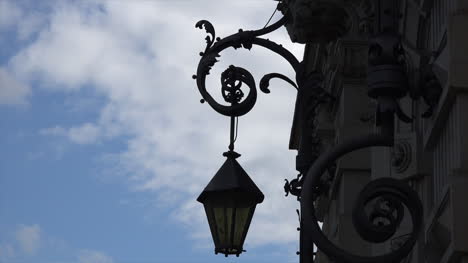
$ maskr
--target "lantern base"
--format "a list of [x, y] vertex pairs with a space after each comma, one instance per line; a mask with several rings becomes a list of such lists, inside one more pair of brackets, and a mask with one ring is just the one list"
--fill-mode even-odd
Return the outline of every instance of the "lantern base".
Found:
[[225, 255], [225, 257], [228, 257], [230, 255], [236, 255], [236, 257], [240, 257], [239, 256], [242, 252], [246, 252], [246, 250], [243, 250], [241, 247], [240, 249], [236, 248], [215, 248], [215, 254], [216, 254], [220, 253]]

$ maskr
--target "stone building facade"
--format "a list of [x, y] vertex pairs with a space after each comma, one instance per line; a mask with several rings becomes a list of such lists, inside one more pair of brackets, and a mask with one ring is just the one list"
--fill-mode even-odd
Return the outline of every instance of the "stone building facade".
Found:
[[[326, 182], [326, 187], [315, 203], [318, 216], [323, 223], [323, 231], [334, 243], [352, 253], [363, 255], [376, 255], [390, 251], [401, 244], [412, 227], [410, 222], [404, 221], [396, 234], [389, 240], [381, 244], [370, 243], [359, 239], [352, 222], [352, 211], [355, 199], [365, 184], [376, 178], [388, 176], [404, 180], [418, 193], [424, 207], [424, 226], [417, 243], [405, 262], [418, 263], [468, 263], [468, 0], [401, 0], [399, 6], [401, 14], [399, 29], [405, 51], [406, 67], [410, 85], [410, 93], [399, 102], [403, 111], [414, 120], [408, 123], [395, 119], [395, 144], [392, 149], [375, 147], [355, 152], [340, 159]], [[321, 71], [324, 75], [323, 88], [336, 99], [321, 104], [316, 110], [315, 127], [317, 136], [321, 138], [322, 151], [352, 136], [367, 133], [374, 128], [376, 104], [367, 96], [367, 69], [368, 39], [370, 27], [368, 19], [372, 14], [370, 1], [340, 1], [354, 9], [355, 14], [350, 16], [346, 33], [335, 41], [309, 41], [311, 36], [293, 29], [288, 29], [293, 41], [307, 42], [304, 58], [307, 70], [311, 72]], [[298, 150], [303, 133], [295, 121], [292, 130], [290, 148]], [[314, 262], [322, 263], [331, 262], [326, 255], [318, 251]], [[296, 11], [295, 16], [304, 15], [304, 10]], [[298, 155], [298, 167], [301, 161]]]

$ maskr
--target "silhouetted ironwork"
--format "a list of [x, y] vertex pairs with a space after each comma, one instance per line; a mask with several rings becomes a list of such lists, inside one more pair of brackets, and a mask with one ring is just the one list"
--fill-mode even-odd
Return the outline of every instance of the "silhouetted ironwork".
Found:
[[[223, 105], [215, 101], [211, 95], [207, 92], [205, 83], [206, 77], [210, 72], [211, 68], [217, 63], [221, 52], [228, 48], [232, 48], [236, 49], [240, 48], [251, 49], [253, 45], [261, 46], [274, 52], [286, 59], [296, 72], [300, 69], [300, 64], [293, 54], [283, 47], [267, 39], [260, 38], [259, 36], [269, 33], [283, 26], [286, 20], [286, 16], [268, 27], [259, 30], [247, 31], [239, 30], [239, 32], [225, 38], [215, 40], [215, 30], [213, 26], [210, 22], [205, 20], [199, 21], [195, 26], [201, 29], [204, 28], [209, 35], [206, 38], [207, 45], [204, 52], [199, 53], [202, 57], [198, 65], [197, 74], [193, 76], [196, 79], [198, 88], [204, 100], [216, 111], [221, 114], [228, 116], [241, 116], [249, 112], [255, 104], [257, 96], [256, 87], [253, 77], [247, 70], [234, 66], [230, 66], [231, 71], [237, 71], [232, 79], [246, 84], [249, 89], [249, 93], [243, 100], [229, 106]], [[262, 91], [268, 94], [268, 81], [274, 77], [283, 79], [297, 87], [297, 85], [286, 77], [277, 73], [265, 75], [261, 83]], [[224, 83], [224, 75], [223, 73], [222, 82]], [[242, 88], [238, 85], [238, 89]]]
[[301, 193], [301, 207], [304, 232], [312, 238], [315, 245], [333, 261], [347, 263], [369, 263], [373, 262], [388, 263], [400, 262], [410, 253], [419, 235], [422, 225], [423, 208], [420, 200], [416, 192], [404, 182], [393, 178], [380, 178], [372, 181], [360, 192], [353, 209], [353, 223], [359, 235], [365, 240], [375, 243], [379, 243], [389, 240], [396, 232], [401, 223], [404, 216], [403, 203], [411, 214], [413, 229], [407, 240], [398, 248], [384, 255], [367, 257], [353, 254], [338, 247], [323, 234], [315, 214], [314, 202], [316, 197], [313, 190], [320, 184], [320, 179], [330, 165], [335, 162], [342, 156], [357, 150], [375, 146], [392, 147], [394, 143], [394, 116], [405, 122], [411, 122], [411, 118], [404, 114], [397, 101], [406, 95], [409, 89], [408, 81], [406, 76], [404, 51], [401, 44], [401, 40], [397, 33], [399, 10], [393, 1], [379, 0], [375, 2], [377, 14], [375, 30], [376, 34], [371, 38], [369, 48], [368, 95], [377, 101], [376, 125], [380, 127], [380, 132], [362, 135], [343, 142], [320, 155], [308, 171], [304, 180]]
[[[360, 193], [353, 211], [353, 223], [361, 237], [371, 242], [380, 242], [388, 240], [395, 232], [401, 222], [403, 213], [400, 207], [402, 203], [410, 210], [413, 226], [411, 235], [400, 248], [384, 255], [369, 257], [354, 255], [338, 247], [323, 234], [315, 214], [313, 187], [319, 184], [320, 178], [330, 164], [346, 154], [361, 149], [378, 146], [389, 147], [393, 145], [393, 137], [383, 134], [369, 134], [347, 140], [323, 154], [313, 164], [304, 180], [301, 197], [301, 216], [306, 223], [302, 226], [307, 234], [311, 236], [316, 246], [331, 259], [337, 262], [350, 263], [373, 263], [377, 262], [388, 263], [398, 263], [410, 253], [419, 235], [422, 225], [423, 208], [417, 193], [404, 182], [391, 178], [381, 178], [370, 182]], [[398, 208], [396, 217], [389, 207], [388, 214], [383, 214], [382, 209], [375, 205], [375, 202], [390, 202], [392, 207]], [[391, 224], [381, 224], [377, 216], [389, 220]], [[365, 213], [369, 204], [373, 208], [370, 213]]]
[[[279, 73], [269, 73], [260, 80], [260, 90], [265, 93], [269, 93], [269, 81], [274, 78], [282, 79], [298, 90], [296, 107], [300, 121], [302, 136], [296, 165], [301, 174], [290, 182], [286, 180], [284, 187], [286, 196], [290, 193], [298, 197], [301, 205], [300, 222], [301, 262], [312, 262], [315, 254], [312, 250], [314, 244], [334, 262], [347, 263], [398, 263], [410, 253], [421, 230], [423, 211], [421, 202], [416, 192], [404, 181], [391, 178], [380, 178], [372, 181], [361, 191], [353, 209], [353, 222], [357, 232], [364, 240], [375, 243], [385, 242], [394, 236], [405, 215], [405, 206], [412, 216], [412, 232], [402, 239], [399, 246], [394, 246], [392, 251], [383, 255], [368, 257], [352, 254], [338, 247], [323, 234], [316, 217], [314, 203], [319, 196], [328, 190], [330, 181], [322, 176], [327, 172], [332, 179], [339, 158], [354, 151], [370, 147], [392, 147], [394, 143], [394, 126], [395, 116], [406, 123], [413, 120], [400, 109], [399, 100], [409, 92], [409, 87], [404, 49], [397, 31], [399, 12], [393, 0], [376, 0], [374, 3], [377, 17], [375, 27], [365, 31], [373, 34], [370, 40], [369, 51], [368, 96], [377, 101], [376, 126], [380, 128], [380, 132], [362, 135], [345, 141], [324, 152], [321, 139], [317, 134], [315, 125], [317, 110], [321, 104], [333, 102], [335, 98], [321, 87], [323, 76], [320, 72], [305, 73], [304, 63], [300, 63], [293, 54], [280, 45], [260, 37], [286, 25], [292, 26], [299, 21], [290, 21], [291, 17], [290, 11], [286, 7], [290, 1], [280, 2], [278, 8], [285, 16], [275, 23], [260, 30], [242, 31], [222, 39], [216, 37], [214, 26], [206, 20], [199, 21], [195, 26], [208, 32], [205, 51], [200, 53], [201, 59], [198, 65], [197, 74], [193, 76], [203, 99], [218, 113], [231, 117], [231, 142], [226, 162], [218, 172], [198, 199], [204, 204], [216, 248], [215, 253], [239, 255], [243, 250], [242, 245], [256, 205], [263, 200], [263, 195], [235, 160], [238, 156], [233, 150], [233, 132], [234, 118], [246, 114], [254, 107], [257, 97], [255, 81], [252, 75], [245, 69], [239, 67], [231, 66], [221, 74], [221, 92], [227, 105], [220, 104], [207, 92], [205, 81], [212, 68], [218, 61], [221, 52], [228, 48], [244, 48], [249, 50], [255, 45], [268, 49], [284, 58], [294, 70], [296, 75], [295, 81]], [[347, 17], [342, 17], [336, 26], [330, 25], [326, 30], [336, 30], [323, 36], [308, 32], [298, 37], [312, 36], [316, 39], [329, 41], [343, 35], [347, 25]], [[314, 7], [328, 11], [323, 14], [327, 18], [334, 17], [344, 14], [335, 4], [323, 4]], [[438, 90], [432, 82], [428, 81], [425, 99], [432, 108], [435, 100], [431, 94], [439, 95], [433, 90]], [[239, 224], [236, 217], [241, 202], [243, 208], [248, 207], [248, 217]], [[247, 85], [249, 91], [247, 95], [241, 90], [243, 84]], [[233, 233], [242, 233], [235, 237]]]
[[290, 194], [299, 197], [300, 195], [303, 181], [302, 180], [302, 176], [300, 173], [297, 177], [289, 182], [286, 178], [285, 181], [284, 189], [285, 193], [285, 196], [287, 196]]
[[257, 204], [262, 202], [264, 198], [263, 194], [236, 160], [240, 155], [232, 150], [223, 154], [228, 158], [196, 200], [203, 203], [215, 245], [215, 254], [221, 253], [226, 256], [231, 255], [239, 256], [243, 251], [243, 245], [252, 218]]

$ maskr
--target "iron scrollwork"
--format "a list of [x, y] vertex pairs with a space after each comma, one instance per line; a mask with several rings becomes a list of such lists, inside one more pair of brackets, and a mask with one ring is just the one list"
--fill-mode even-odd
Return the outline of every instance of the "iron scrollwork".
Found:
[[285, 183], [284, 188], [286, 198], [289, 194], [299, 197], [300, 195], [303, 181], [303, 177], [302, 174], [299, 174], [296, 178], [290, 181], [286, 179], [285, 178]]
[[360, 236], [365, 240], [375, 243], [380, 243], [389, 240], [396, 232], [404, 216], [403, 204], [410, 213], [413, 227], [412, 231], [402, 245], [394, 251], [380, 256], [368, 257], [352, 254], [333, 244], [323, 233], [316, 218], [314, 205], [315, 197], [313, 189], [320, 184], [320, 180], [329, 165], [342, 156], [360, 149], [377, 146], [391, 147], [393, 143], [393, 138], [383, 134], [370, 134], [365, 136], [354, 138], [344, 142], [320, 156], [309, 170], [304, 180], [301, 195], [301, 204], [302, 218], [306, 222], [303, 227], [307, 234], [313, 237], [314, 243], [319, 249], [333, 260], [343, 263], [394, 263], [401, 262], [411, 251], [419, 235], [422, 225], [423, 208], [417, 193], [402, 181], [392, 178], [379, 178], [366, 185], [357, 198], [353, 211], [353, 223]]
[[367, 184], [359, 194], [354, 204], [352, 214], [353, 224], [357, 232], [362, 239], [373, 243], [380, 243], [388, 241], [395, 235], [403, 220], [406, 210], [411, 214], [412, 230], [393, 251], [377, 256], [363, 256], [353, 254], [338, 247], [326, 237], [319, 226], [314, 205], [316, 197], [314, 191], [320, 184], [322, 178], [328, 167], [341, 157], [355, 151], [371, 147], [394, 147], [394, 122], [396, 117], [405, 122], [412, 122], [411, 118], [403, 113], [398, 101], [408, 93], [408, 81], [405, 69], [405, 57], [400, 38], [396, 32], [396, 28], [398, 17], [398, 10], [392, 1], [379, 0], [379, 23], [380, 32], [372, 37], [369, 45], [368, 96], [377, 101], [376, 114], [376, 126], [380, 126], [380, 132], [360, 136], [344, 141], [320, 155], [307, 172], [303, 182], [301, 194], [301, 214], [304, 221], [303, 226], [305, 233], [313, 239], [315, 245], [334, 262], [347, 263], [399, 263], [410, 254], [422, 228], [423, 207], [418, 195], [406, 182], [394, 178], [386, 177], [376, 179]]
[[221, 74], [221, 80], [222, 90], [222, 95], [225, 101], [234, 105], [240, 103], [244, 96], [244, 93], [241, 88], [243, 83], [244, 83], [248, 86], [250, 91], [249, 96], [245, 101], [246, 104], [253, 106], [256, 100], [257, 96], [255, 86], [255, 82], [251, 74], [246, 70], [239, 67], [231, 66]]
[[[304, 234], [310, 237], [319, 250], [336, 262], [345, 263], [398, 263], [410, 253], [416, 241], [422, 226], [423, 207], [417, 193], [404, 182], [391, 178], [382, 178], [372, 181], [360, 192], [353, 210], [353, 223], [360, 236], [365, 240], [375, 243], [385, 242], [394, 236], [401, 223], [406, 210], [410, 213], [413, 227], [412, 232], [406, 236], [401, 245], [393, 251], [380, 256], [368, 257], [352, 254], [338, 247], [329, 240], [322, 231], [315, 213], [314, 203], [318, 196], [325, 192], [323, 174], [328, 171], [330, 175], [334, 174], [332, 167], [340, 157], [357, 150], [375, 146], [392, 147], [394, 143], [393, 132], [393, 123], [395, 115], [402, 121], [410, 122], [411, 118], [403, 113], [397, 101], [408, 92], [407, 81], [403, 66], [404, 58], [399, 38], [390, 35], [372, 39], [369, 52], [369, 96], [377, 100], [376, 123], [382, 127], [383, 133], [365, 135], [344, 142], [324, 153], [317, 148], [317, 155], [311, 167], [291, 182], [286, 181], [285, 187], [286, 195], [290, 193], [298, 197], [301, 203], [301, 214], [300, 219]], [[254, 107], [257, 97], [255, 81], [251, 73], [243, 68], [231, 66], [221, 74], [221, 90], [224, 100], [231, 105], [221, 105], [210, 95], [206, 88], [206, 79], [214, 65], [218, 62], [221, 52], [229, 48], [242, 48], [250, 50], [254, 45], [266, 48], [281, 56], [289, 63], [296, 73], [295, 81], [279, 73], [269, 73], [260, 80], [260, 90], [265, 93], [269, 93], [269, 83], [271, 79], [278, 78], [287, 82], [298, 90], [298, 97], [304, 97], [303, 114], [304, 130], [310, 135], [315, 135], [315, 112], [319, 104], [329, 101], [334, 98], [321, 87], [322, 75], [316, 72], [306, 75], [303, 66], [292, 53], [277, 43], [260, 37], [285, 25], [288, 19], [287, 10], [281, 10], [286, 15], [272, 25], [259, 30], [245, 31], [241, 30], [237, 33], [222, 39], [216, 37], [214, 26], [207, 20], [198, 21], [196, 28], [205, 29], [208, 35], [205, 39], [207, 44], [197, 68], [197, 74], [192, 77], [196, 80], [199, 92], [203, 98], [216, 112], [232, 118], [241, 116], [247, 113]], [[245, 83], [250, 91], [246, 95], [241, 89]], [[311, 145], [320, 145], [320, 140], [312, 141]], [[388, 78], [382, 82], [382, 77]]]
[[[234, 117], [242, 116], [250, 111], [255, 104], [257, 96], [255, 82], [253, 77], [250, 72], [242, 68], [231, 66], [222, 74], [222, 92], [224, 100], [231, 103], [228, 107], [217, 102], [208, 92], [206, 88], [206, 78], [213, 66], [219, 61], [220, 53], [226, 49], [231, 48], [237, 49], [244, 48], [249, 50], [255, 45], [266, 48], [281, 56], [287, 60], [297, 74], [301, 65], [294, 55], [279, 44], [269, 40], [259, 37], [273, 31], [281, 27], [286, 23], [287, 17], [285, 16], [273, 24], [260, 30], [245, 31], [241, 30], [237, 33], [222, 39], [216, 37], [214, 26], [208, 20], [201, 20], [196, 25], [197, 28], [204, 29], [208, 35], [205, 39], [207, 44], [204, 52], [199, 53], [202, 57], [198, 65], [197, 74], [192, 77], [196, 80], [199, 91], [203, 98], [202, 102], [206, 101], [214, 110], [223, 115]], [[265, 93], [269, 93], [269, 81], [273, 78], [278, 78], [284, 80], [297, 89], [297, 83], [282, 74], [276, 73], [272, 73], [264, 76], [260, 82], [260, 89]], [[245, 96], [241, 89], [241, 82], [245, 83], [249, 88], [249, 93]], [[228, 88], [227, 82], [235, 83], [235, 86]], [[235, 96], [235, 103], [232, 103], [233, 98], [229, 96]], [[230, 89], [236, 89], [235, 93], [230, 92]]]

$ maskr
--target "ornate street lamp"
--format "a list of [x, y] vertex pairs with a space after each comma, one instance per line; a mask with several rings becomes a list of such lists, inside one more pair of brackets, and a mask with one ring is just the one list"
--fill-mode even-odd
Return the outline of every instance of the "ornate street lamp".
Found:
[[203, 203], [214, 242], [216, 254], [221, 253], [227, 256], [231, 254], [238, 256], [243, 252], [243, 245], [257, 204], [262, 202], [264, 198], [263, 194], [236, 160], [240, 155], [233, 151], [223, 154], [228, 158], [205, 188], [196, 201]]
[[[249, 50], [254, 46], [259, 46], [270, 50], [284, 58], [296, 72], [295, 81], [279, 73], [271, 73], [264, 76], [259, 83], [261, 92], [269, 93], [269, 81], [274, 78], [283, 79], [298, 90], [293, 128], [300, 131], [300, 137], [297, 142], [298, 155], [296, 167], [301, 174], [284, 188], [287, 192], [297, 196], [301, 204], [300, 223], [300, 263], [310, 263], [314, 261], [314, 245], [333, 262], [348, 263], [396, 263], [408, 256], [416, 242], [422, 227], [423, 208], [417, 193], [406, 182], [393, 178], [381, 178], [371, 181], [359, 194], [353, 210], [353, 223], [359, 236], [364, 240], [374, 243], [387, 242], [399, 228], [406, 211], [411, 215], [412, 230], [400, 247], [386, 254], [374, 256], [355, 255], [336, 246], [322, 231], [318, 223], [314, 204], [318, 197], [326, 192], [327, 186], [322, 179], [325, 173], [333, 174], [333, 168], [339, 158], [354, 151], [370, 147], [394, 147], [394, 125], [395, 117], [404, 122], [412, 122], [411, 118], [404, 114], [398, 103], [409, 91], [404, 49], [398, 32], [399, 13], [394, 0], [374, 0], [375, 24], [369, 36], [368, 96], [377, 102], [376, 119], [377, 132], [363, 134], [340, 143], [323, 152], [315, 123], [316, 114], [320, 105], [334, 101], [335, 97], [320, 86], [324, 78], [321, 72], [307, 72], [305, 63], [300, 61], [283, 46], [261, 37], [283, 26], [296, 29], [291, 36], [292, 40], [303, 43], [335, 41], [351, 27], [350, 20], [352, 16], [360, 17], [348, 0], [279, 0], [278, 8], [284, 15], [280, 20], [259, 30], [241, 31], [222, 39], [216, 38], [214, 26], [206, 20], [199, 21], [195, 26], [208, 32], [206, 49], [200, 53], [201, 58], [194, 78], [202, 98], [201, 103], [207, 102], [215, 111], [231, 118], [231, 141], [226, 161], [197, 199], [204, 204], [215, 246], [215, 253], [240, 255], [243, 251], [243, 245], [256, 205], [263, 201], [264, 196], [235, 159], [241, 156], [234, 151], [235, 119], [247, 113], [254, 107], [257, 97], [256, 83], [253, 77], [246, 69], [231, 66], [221, 74], [221, 94], [228, 105], [219, 104], [206, 90], [206, 77], [217, 62], [221, 52], [229, 48], [244, 48]], [[247, 95], [241, 90], [244, 83], [249, 91]]]
[[[236, 132], [237, 128], [236, 118], [242, 114], [244, 105], [238, 103], [242, 101], [244, 94], [241, 89], [242, 83], [246, 83], [252, 89], [242, 103], [248, 100], [252, 107], [256, 100], [255, 82], [249, 73], [244, 69], [232, 66], [222, 73], [222, 94], [225, 101], [230, 103], [231, 107], [219, 105], [221, 109], [231, 108], [240, 109], [240, 113], [225, 112], [230, 118], [230, 138], [229, 151], [223, 154], [227, 159], [197, 199], [197, 201], [201, 202], [204, 206], [213, 239], [215, 246], [215, 254], [221, 253], [226, 256], [231, 255], [239, 256], [243, 251], [243, 245], [257, 204], [262, 202], [264, 198], [263, 194], [236, 160], [241, 155], [234, 151], [234, 144], [237, 138]], [[209, 95], [204, 97], [210, 104], [215, 102]]]

